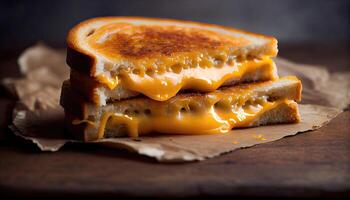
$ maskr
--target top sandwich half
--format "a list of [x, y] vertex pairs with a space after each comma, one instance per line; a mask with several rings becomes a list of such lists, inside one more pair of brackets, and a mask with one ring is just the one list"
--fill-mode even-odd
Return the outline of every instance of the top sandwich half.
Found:
[[72, 68], [71, 75], [72, 88], [80, 92], [94, 103], [104, 105], [107, 101], [124, 99], [141, 94], [158, 101], [165, 101], [176, 95], [180, 90], [188, 90], [202, 92], [211, 92], [224, 85], [232, 85], [236, 83], [273, 80], [277, 78], [277, 69], [271, 58], [277, 55], [277, 40], [271, 37], [260, 35], [225, 27], [194, 22], [163, 19], [140, 18], [130, 17], [105, 17], [87, 20], [74, 27], [69, 33], [67, 40], [68, 47], [67, 56], [67, 63]]

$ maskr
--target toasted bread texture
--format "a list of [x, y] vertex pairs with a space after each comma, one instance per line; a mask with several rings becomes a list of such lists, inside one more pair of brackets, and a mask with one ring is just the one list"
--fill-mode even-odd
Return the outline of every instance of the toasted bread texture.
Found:
[[[285, 123], [292, 123], [300, 121], [300, 117], [297, 105], [295, 101], [300, 101], [301, 95], [301, 83], [296, 77], [285, 77], [274, 81], [270, 81], [259, 83], [243, 84], [235, 86], [221, 88], [214, 92], [202, 94], [203, 93], [189, 93], [179, 94], [169, 100], [162, 102], [143, 97], [136, 97], [136, 98], [109, 103], [104, 106], [99, 106], [89, 103], [81, 96], [72, 90], [69, 81], [66, 81], [63, 86], [61, 98], [61, 105], [65, 108], [66, 120], [66, 126], [71, 134], [76, 138], [84, 140], [95, 140], [101, 137], [98, 137], [99, 132], [100, 122], [104, 114], [109, 112], [136, 117], [139, 116], [150, 116], [155, 117], [159, 115], [176, 116], [186, 113], [192, 113], [201, 112], [210, 109], [215, 109], [231, 110], [233, 105], [235, 109], [248, 108], [252, 107], [256, 108], [266, 104], [271, 104], [275, 105], [263, 111], [248, 123], [238, 125], [237, 127], [248, 127], [268, 124]], [[114, 126], [112, 129], [107, 127], [102, 137], [117, 137], [126, 136], [127, 132], [124, 126]], [[81, 123], [72, 123], [77, 120]]]
[[194, 62], [200, 55], [208, 60], [220, 59], [224, 61], [234, 58], [273, 56], [277, 55], [277, 42], [276, 38], [251, 33], [231, 28], [220, 26], [195, 22], [166, 19], [147, 18], [139, 17], [102, 17], [88, 20], [80, 23], [70, 30], [68, 35], [67, 42], [68, 49], [67, 54], [67, 62], [69, 66], [81, 72], [85, 72], [91, 76], [96, 76], [103, 75], [108, 77], [117, 73], [120, 68], [133, 68], [153, 66], [159, 67], [165, 65], [174, 65], [180, 62]]

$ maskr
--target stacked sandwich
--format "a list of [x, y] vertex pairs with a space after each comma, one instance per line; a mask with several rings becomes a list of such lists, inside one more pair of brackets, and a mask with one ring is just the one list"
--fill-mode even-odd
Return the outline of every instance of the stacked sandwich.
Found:
[[135, 137], [152, 133], [165, 134], [199, 134], [224, 133], [236, 128], [282, 123], [295, 123], [300, 121], [297, 103], [301, 97], [301, 82], [293, 76], [279, 78], [272, 57], [277, 55], [277, 42], [274, 38], [214, 25], [183, 21], [145, 18], [119, 17], [89, 19], [77, 25], [69, 32], [68, 39], [67, 62], [71, 69], [70, 78], [62, 84], [61, 105], [65, 108], [66, 127], [73, 136], [86, 141], [112, 137], [130, 136]]

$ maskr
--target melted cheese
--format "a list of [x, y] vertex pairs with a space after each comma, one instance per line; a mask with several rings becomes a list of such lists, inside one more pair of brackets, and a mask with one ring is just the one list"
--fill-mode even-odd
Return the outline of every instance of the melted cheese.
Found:
[[111, 90], [119, 86], [131, 91], [138, 92], [145, 95], [150, 98], [159, 101], [165, 101], [176, 95], [182, 89], [187, 89], [202, 92], [210, 92], [215, 90], [221, 86], [225, 81], [232, 79], [238, 80], [247, 73], [258, 71], [263, 66], [271, 66], [269, 79], [274, 79], [274, 64], [268, 54], [261, 59], [247, 59], [248, 52], [237, 52], [243, 47], [248, 46], [253, 42], [243, 37], [238, 37], [204, 29], [192, 27], [186, 27], [167, 25], [139, 25], [127, 23], [111, 23], [99, 27], [86, 36], [86, 44], [100, 56], [108, 60], [103, 67], [103, 73], [100, 68], [95, 76], [98, 81]]
[[180, 110], [177, 112], [164, 112], [164, 105], [152, 106], [151, 113], [146, 115], [144, 114], [132, 115], [110, 112], [103, 113], [100, 122], [95, 124], [98, 130], [98, 139], [104, 138], [105, 130], [108, 126], [108, 129], [118, 128], [118, 126], [126, 126], [129, 137], [136, 137], [154, 132], [169, 134], [204, 134], [225, 133], [229, 131], [233, 128], [249, 126], [252, 122], [264, 113], [284, 103], [288, 103], [289, 100], [284, 99], [273, 102], [268, 102], [266, 98], [240, 106], [230, 105], [228, 110], [226, 107], [215, 106], [216, 104], [207, 105], [206, 109], [200, 110], [195, 110], [192, 112], [185, 112], [184, 110]]
[[253, 135], [253, 138], [259, 141], [263, 141], [268, 140], [261, 134], [257, 134], [259, 135]]
[[274, 63], [270, 57], [265, 57], [261, 59], [246, 60], [241, 62], [236, 62], [232, 61], [232, 65], [221, 64], [221, 67], [208, 59], [203, 59], [197, 62], [195, 67], [186, 67], [182, 65], [174, 65], [170, 68], [160, 67], [156, 70], [146, 70], [143, 68], [134, 71], [122, 70], [119, 74], [113, 78], [101, 75], [96, 78], [102, 83], [108, 86], [109, 89], [114, 89], [119, 83], [124, 88], [141, 93], [152, 99], [159, 101], [165, 101], [176, 95], [181, 89], [188, 89], [203, 92], [209, 92], [214, 91], [222, 85], [226, 81], [230, 79], [239, 79], [245, 74], [253, 71], [257, 71], [260, 67], [268, 66], [271, 68], [270, 72], [273, 72]]

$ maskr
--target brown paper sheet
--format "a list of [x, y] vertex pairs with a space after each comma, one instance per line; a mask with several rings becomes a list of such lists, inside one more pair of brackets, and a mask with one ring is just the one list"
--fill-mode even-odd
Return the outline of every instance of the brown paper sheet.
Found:
[[[108, 146], [113, 147], [131, 150], [140, 154], [156, 158], [157, 160], [165, 162], [171, 162], [201, 160], [219, 155], [239, 148], [252, 146], [258, 144], [268, 142], [309, 130], [313, 130], [319, 128], [340, 113], [339, 109], [330, 107], [311, 105], [300, 105], [300, 112], [302, 116], [302, 122], [297, 124], [290, 124], [267, 126], [245, 129], [237, 129], [225, 134], [199, 135], [162, 135], [145, 137], [141, 137], [136, 140], [129, 138], [122, 138], [104, 139], [100, 141]], [[13, 124], [9, 127], [19, 136], [31, 140], [43, 151], [56, 151], [67, 142], [77, 142], [72, 140], [64, 140], [63, 121], [64, 114], [63, 108], [53, 108], [36, 110], [33, 112], [19, 111], [14, 119]]]
[[[237, 129], [225, 134], [201, 135], [162, 135], [146, 137], [141, 137], [137, 140], [126, 138], [105, 139], [97, 142], [111, 147], [124, 149], [155, 158], [159, 161], [166, 162], [178, 162], [200, 160], [213, 157], [239, 148], [252, 146], [258, 144], [272, 141], [302, 132], [319, 128], [328, 122], [350, 104], [350, 73], [329, 73], [325, 68], [293, 63], [279, 58], [276, 61], [280, 75], [294, 74], [301, 78], [303, 83], [303, 103], [311, 103], [315, 105], [299, 105], [302, 118], [302, 122], [298, 124], [277, 125], [245, 129]], [[16, 135], [33, 142], [43, 151], [58, 151], [66, 142], [80, 142], [66, 139], [63, 129], [63, 109], [58, 105], [61, 83], [68, 77], [69, 69], [66, 65], [64, 52], [51, 49], [44, 45], [40, 44], [26, 50], [19, 58], [19, 64], [24, 77], [19, 79], [5, 79], [0, 82], [11, 92], [19, 98], [19, 102], [13, 112], [13, 123], [10, 127]]]

